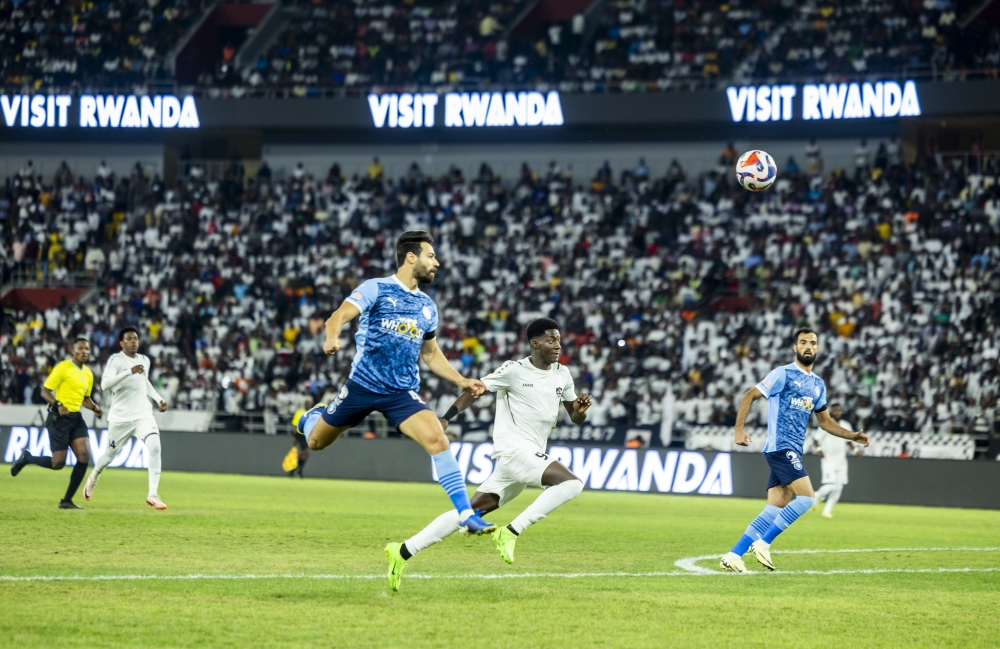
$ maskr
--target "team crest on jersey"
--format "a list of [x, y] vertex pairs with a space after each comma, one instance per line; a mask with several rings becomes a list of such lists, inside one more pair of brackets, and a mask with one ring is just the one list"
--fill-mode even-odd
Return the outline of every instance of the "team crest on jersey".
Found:
[[424, 306], [422, 309], [422, 313], [425, 318], [429, 320], [432, 318], [432, 313], [428, 306]]
[[819, 386], [816, 386], [814, 389], [815, 396], [818, 398], [820, 396], [821, 392], [821, 390]]
[[557, 386], [556, 391], [557, 396], [562, 396], [563, 392], [563, 388], [562, 387], [558, 387]]
[[794, 451], [790, 450], [786, 452], [786, 456], [796, 470], [802, 470], [803, 466], [802, 462], [798, 454]]
[[799, 410], [807, 412], [812, 412], [814, 405], [812, 397], [806, 396], [801, 397], [795, 397], [790, 400], [790, 407], [793, 409]]

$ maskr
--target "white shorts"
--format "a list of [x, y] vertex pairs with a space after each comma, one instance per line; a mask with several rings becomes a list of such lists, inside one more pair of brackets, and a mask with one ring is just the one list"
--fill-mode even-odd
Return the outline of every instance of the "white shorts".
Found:
[[108, 432], [108, 450], [113, 450], [116, 454], [128, 439], [133, 436], [140, 440], [144, 441], [150, 435], [159, 433], [158, 427], [155, 419], [150, 414], [148, 417], [126, 422], [110, 422]]
[[846, 485], [848, 482], [848, 469], [847, 464], [828, 466], [825, 462], [822, 467], [822, 484], [835, 484]]
[[493, 472], [487, 480], [480, 485], [476, 492], [492, 493], [500, 497], [499, 506], [503, 506], [515, 498], [528, 486], [542, 487], [542, 477], [547, 467], [555, 461], [546, 454], [539, 451], [528, 449], [521, 449], [502, 453], [496, 457], [497, 462]]

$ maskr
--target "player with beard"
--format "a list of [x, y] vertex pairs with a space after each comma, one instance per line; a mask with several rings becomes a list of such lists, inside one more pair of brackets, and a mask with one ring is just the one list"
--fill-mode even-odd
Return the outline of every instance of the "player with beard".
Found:
[[814, 504], [815, 498], [811, 483], [802, 461], [802, 454], [810, 415], [815, 413], [820, 427], [828, 433], [868, 446], [870, 438], [861, 431], [854, 432], [841, 427], [827, 412], [827, 393], [825, 382], [811, 371], [818, 354], [818, 335], [813, 331], [804, 327], [795, 332], [792, 340], [796, 359], [794, 363], [773, 369], [763, 380], [744, 394], [738, 411], [735, 428], [735, 443], [747, 447], [752, 440], [743, 427], [753, 402], [762, 397], [768, 398], [768, 434], [763, 453], [771, 469], [768, 485], [767, 504], [762, 513], [753, 521], [731, 551], [722, 558], [720, 564], [723, 569], [735, 572], [748, 572], [741, 557], [749, 550], [768, 571], [775, 569], [768, 550], [774, 539]]
[[375, 410], [381, 412], [395, 428], [418, 443], [432, 456], [439, 480], [458, 512], [461, 527], [473, 534], [491, 533], [496, 527], [479, 517], [471, 506], [463, 478], [439, 419], [422, 400], [417, 392], [420, 385], [419, 360], [424, 361], [433, 373], [476, 398], [487, 390], [482, 381], [463, 377], [451, 365], [437, 344], [438, 310], [433, 300], [419, 289], [418, 284], [432, 284], [439, 265], [429, 232], [411, 231], [402, 234], [397, 241], [397, 272], [392, 276], [364, 281], [326, 322], [326, 339], [323, 346], [325, 354], [335, 354], [341, 347], [340, 332], [345, 324], [361, 316], [355, 338], [357, 348], [348, 380], [332, 404], [318, 404], [298, 419], [297, 430], [307, 437], [309, 449], [318, 451], [331, 445], [347, 430], [360, 423]]

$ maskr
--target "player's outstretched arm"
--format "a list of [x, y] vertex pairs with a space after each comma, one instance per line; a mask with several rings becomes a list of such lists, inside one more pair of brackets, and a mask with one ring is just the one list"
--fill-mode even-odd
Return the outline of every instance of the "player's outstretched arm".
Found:
[[741, 400], [736, 419], [735, 430], [735, 444], [743, 446], [748, 446], [752, 441], [751, 437], [747, 434], [744, 428], [746, 419], [754, 401], [764, 396], [756, 386], [746, 392]]
[[162, 412], [167, 411], [168, 405], [164, 399], [159, 394], [152, 385], [147, 377], [146, 384], [146, 391], [148, 398], [152, 399], [157, 405], [159, 411]]
[[124, 379], [136, 373], [143, 373], [146, 371], [141, 363], [131, 367], [124, 363], [116, 362], [114, 357], [107, 362], [101, 378], [101, 387], [102, 391], [114, 390]]
[[487, 389], [484, 383], [478, 379], [467, 379], [454, 369], [438, 346], [436, 339], [432, 338], [423, 342], [420, 354], [421, 359], [435, 375], [459, 387], [465, 392], [477, 397], [485, 393]]
[[858, 443], [865, 447], [869, 446], [870, 440], [868, 435], [864, 434], [863, 430], [856, 432], [847, 430], [839, 425], [829, 414], [828, 410], [824, 410], [816, 413], [817, 418], [820, 428], [833, 435]]
[[346, 300], [331, 316], [326, 322], [325, 329], [326, 337], [323, 347], [324, 353], [331, 355], [336, 353], [341, 347], [340, 332], [344, 325], [360, 315], [361, 311], [356, 305]]
[[571, 419], [574, 424], [581, 425], [585, 422], [587, 418], [586, 411], [590, 408], [593, 403], [592, 396], [587, 394], [583, 394], [578, 396], [575, 401], [564, 401], [563, 404]]
[[479, 396], [474, 396], [470, 393], [464, 392], [454, 403], [440, 420], [444, 429], [447, 430], [448, 426], [453, 418], [468, 408]]

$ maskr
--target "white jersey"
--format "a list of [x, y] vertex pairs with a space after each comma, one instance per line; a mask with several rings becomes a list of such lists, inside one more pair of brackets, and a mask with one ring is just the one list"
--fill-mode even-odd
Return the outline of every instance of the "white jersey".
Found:
[[549, 435], [556, 424], [563, 401], [575, 401], [577, 397], [572, 376], [565, 366], [556, 364], [547, 370], [541, 370], [532, 365], [529, 357], [516, 361], [507, 361], [491, 374], [481, 379], [491, 392], [497, 392], [496, 418], [493, 431], [494, 445], [493, 459], [506, 452], [528, 448], [538, 452], [545, 452]]
[[[122, 351], [110, 356], [102, 375], [101, 386], [103, 391], [110, 392], [112, 398], [108, 416], [109, 423], [129, 422], [152, 416], [151, 398], [158, 403], [163, 400], [150, 383], [148, 377], [151, 364], [147, 356], [137, 353], [135, 357], [129, 357]], [[132, 373], [132, 368], [140, 363], [144, 369], [143, 373]]]
[[[825, 432], [821, 430], [816, 433], [815, 440], [816, 444], [823, 453], [821, 464], [825, 483], [830, 482], [847, 482], [848, 463], [847, 458], [850, 441]], [[848, 430], [854, 430], [848, 421], [842, 419], [837, 423], [842, 427]], [[834, 475], [838, 477], [834, 479], [826, 479]]]

